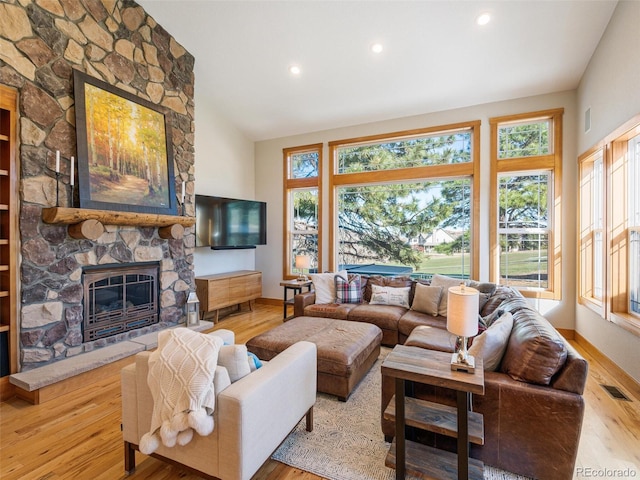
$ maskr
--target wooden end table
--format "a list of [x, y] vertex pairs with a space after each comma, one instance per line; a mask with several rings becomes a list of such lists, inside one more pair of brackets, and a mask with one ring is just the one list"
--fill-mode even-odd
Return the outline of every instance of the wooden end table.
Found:
[[[395, 437], [386, 460], [386, 465], [396, 469], [396, 479], [404, 479], [406, 470], [419, 477], [466, 480], [471, 479], [483, 480], [483, 462], [469, 458], [469, 442], [484, 444], [483, 418], [481, 414], [469, 411], [471, 393], [484, 395], [484, 375], [482, 359], [476, 358], [475, 373], [452, 371], [450, 365], [451, 353], [439, 352], [411, 346], [397, 345], [384, 361], [381, 368], [382, 374], [395, 379], [395, 395], [384, 414], [386, 419], [395, 419]], [[405, 381], [409, 381], [452, 389], [457, 392], [457, 407], [452, 407], [409, 397], [405, 398]], [[457, 438], [458, 454], [430, 447], [405, 439], [405, 425], [411, 426]]]
[[[290, 317], [287, 316], [287, 306], [293, 306], [294, 300], [295, 295], [301, 293], [303, 288], [306, 287], [307, 291], [311, 291], [311, 287], [312, 283], [311, 280], [302, 281], [296, 279], [292, 280], [285, 280], [279, 283], [284, 288], [283, 319], [286, 320]], [[288, 299], [288, 291], [293, 289], [293, 297]]]

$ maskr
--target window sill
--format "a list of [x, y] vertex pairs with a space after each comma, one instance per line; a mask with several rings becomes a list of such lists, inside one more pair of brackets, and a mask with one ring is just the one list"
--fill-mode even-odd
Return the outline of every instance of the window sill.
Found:
[[602, 302], [594, 299], [580, 296], [578, 299], [578, 302], [585, 307], [589, 309], [604, 319], [605, 317], [605, 311], [604, 306]]
[[624, 312], [611, 312], [611, 321], [618, 325], [622, 328], [639, 337], [640, 337], [640, 318], [634, 315]]

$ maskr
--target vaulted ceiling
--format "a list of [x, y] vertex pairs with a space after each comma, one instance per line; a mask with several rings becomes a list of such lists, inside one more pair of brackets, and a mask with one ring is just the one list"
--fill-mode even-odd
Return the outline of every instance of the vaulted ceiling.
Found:
[[[138, 0], [148, 13], [195, 57], [197, 108], [214, 108], [254, 141], [528, 96], [575, 89], [580, 80], [616, 6], [617, 0], [426, 1], [327, 1], [305, 0], [294, 1]], [[485, 26], [476, 25], [478, 15], [489, 12], [492, 20]], [[288, 69], [293, 65], [300, 66], [300, 75], [292, 75]], [[372, 44], [381, 43], [383, 52], [372, 53]]]

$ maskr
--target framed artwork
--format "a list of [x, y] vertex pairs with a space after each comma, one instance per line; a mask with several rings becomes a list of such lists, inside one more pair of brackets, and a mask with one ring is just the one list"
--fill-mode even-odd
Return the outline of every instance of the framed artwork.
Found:
[[170, 128], [165, 110], [154, 104], [74, 69], [74, 82], [80, 207], [85, 208], [147, 213], [176, 215], [177, 209]]

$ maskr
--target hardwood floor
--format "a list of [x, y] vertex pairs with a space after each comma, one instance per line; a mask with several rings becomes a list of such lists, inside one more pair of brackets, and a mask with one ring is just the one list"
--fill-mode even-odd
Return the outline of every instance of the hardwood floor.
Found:
[[[12, 399], [0, 404], [0, 476], [3, 480], [70, 479], [112, 480], [125, 478], [163, 480], [179, 479], [194, 480], [200, 478], [137, 452], [137, 470], [132, 476], [125, 477], [123, 467], [123, 447], [120, 426], [120, 375], [115, 375], [41, 405], [31, 405], [19, 399]], [[632, 398], [632, 402], [614, 400], [599, 384], [617, 385], [627, 396], [631, 396], [604, 368], [573, 343], [590, 362], [590, 371], [585, 397], [587, 405], [576, 467], [584, 469], [575, 478], [609, 478], [614, 475], [594, 475], [594, 470], [609, 469], [631, 469], [627, 477], [640, 477], [640, 398]], [[282, 322], [282, 307], [257, 304], [253, 311], [224, 317], [213, 329], [226, 328], [235, 331], [237, 343], [243, 343], [260, 332], [270, 329]], [[298, 479], [312, 480], [321, 478], [270, 460], [254, 475], [254, 480]]]

